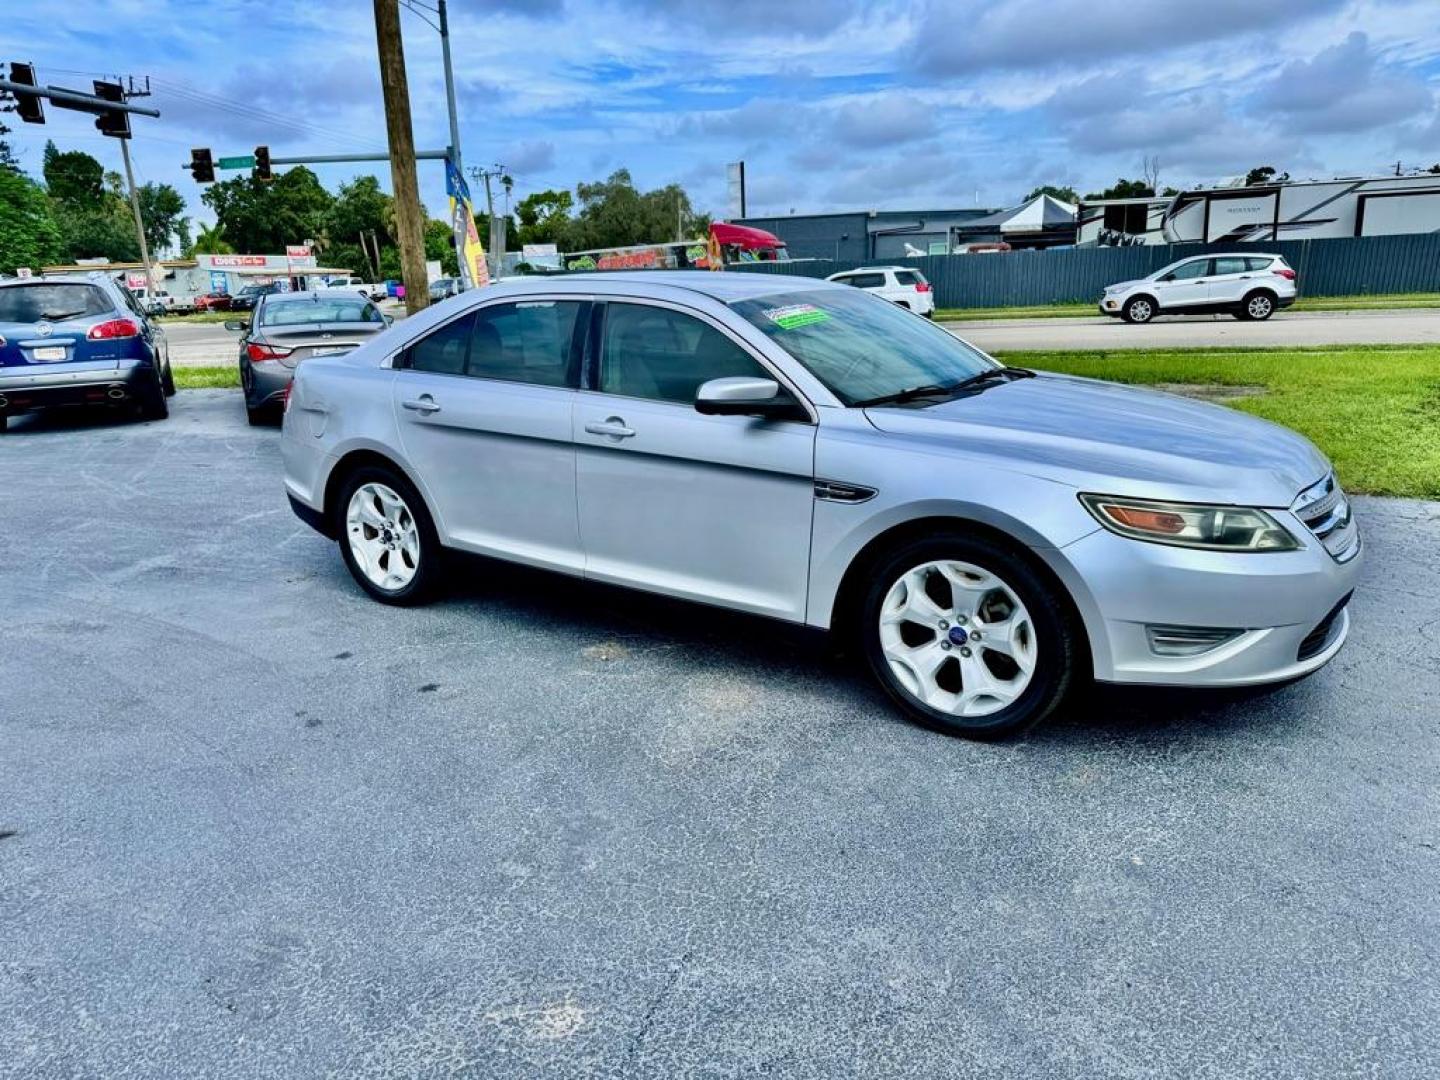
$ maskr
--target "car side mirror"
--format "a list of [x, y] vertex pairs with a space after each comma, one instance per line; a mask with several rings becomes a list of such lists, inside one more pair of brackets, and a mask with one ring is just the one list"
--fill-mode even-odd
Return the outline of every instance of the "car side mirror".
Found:
[[393, 325], [395, 321], [394, 316], [385, 313], [382, 317], [385, 324], [388, 327]]
[[223, 323], [225, 330], [243, 332], [247, 330], [249, 326], [248, 322], [237, 320], [227, 320]]
[[772, 379], [753, 377], [726, 377], [707, 381], [698, 388], [695, 401], [695, 411], [705, 415], [734, 415], [753, 416], [768, 419], [808, 419], [798, 402], [787, 392], [782, 392], [778, 383]]

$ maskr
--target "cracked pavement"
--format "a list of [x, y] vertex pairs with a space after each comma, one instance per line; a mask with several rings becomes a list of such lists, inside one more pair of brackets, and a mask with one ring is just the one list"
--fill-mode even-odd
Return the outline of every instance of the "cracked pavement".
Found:
[[0, 454], [0, 1077], [752, 1077], [1423, 1077], [1440, 1073], [1440, 788], [1440, 504], [1357, 498], [1369, 550], [1349, 647], [1315, 678], [1269, 694], [1221, 695], [1101, 691], [1023, 741], [988, 746], [944, 738], [901, 722], [851, 663], [785, 627], [476, 561], [457, 569], [454, 594], [423, 610], [390, 609], [365, 599], [331, 545], [291, 516], [280, 485], [277, 432], [247, 427], [236, 392], [188, 391], [175, 398], [170, 421], [142, 425], [98, 415], [14, 420]]

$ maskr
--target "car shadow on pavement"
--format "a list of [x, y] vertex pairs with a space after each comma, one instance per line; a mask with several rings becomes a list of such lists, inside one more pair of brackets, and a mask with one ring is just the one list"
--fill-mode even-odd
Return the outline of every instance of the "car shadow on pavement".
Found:
[[[599, 649], [611, 641], [631, 650], [666, 648], [703, 655], [707, 664], [735, 665], [758, 677], [770, 672], [814, 682], [817, 692], [834, 692], [875, 711], [878, 719], [906, 722], [873, 681], [859, 654], [822, 631], [720, 608], [573, 578], [471, 555], [454, 554], [450, 568], [450, 599], [505, 612], [522, 621], [591, 636]], [[1293, 684], [1276, 687], [1206, 690], [1139, 686], [1093, 685], [1080, 689], [1066, 706], [1023, 739], [1043, 743], [1186, 741], [1207, 735], [1239, 734], [1254, 727], [1284, 727], [1286, 716], [1303, 714], [1290, 698], [1305, 691]]]
[[7, 431], [0, 435], [0, 439], [74, 430], [89, 430], [137, 424], [141, 422], [135, 407], [130, 405], [78, 405], [10, 415]]

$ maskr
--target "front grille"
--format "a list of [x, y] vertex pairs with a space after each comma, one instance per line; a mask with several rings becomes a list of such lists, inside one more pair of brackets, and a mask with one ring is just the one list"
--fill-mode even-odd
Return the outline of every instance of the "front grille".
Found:
[[1322, 653], [1332, 642], [1344, 610], [1353, 594], [1347, 593], [1301, 642], [1297, 652], [1297, 660], [1303, 661]]
[[1330, 555], [1339, 562], [1347, 561], [1359, 552], [1359, 536], [1347, 498], [1331, 473], [1316, 484], [1302, 491], [1292, 506], [1292, 510], [1306, 527], [1317, 537]]

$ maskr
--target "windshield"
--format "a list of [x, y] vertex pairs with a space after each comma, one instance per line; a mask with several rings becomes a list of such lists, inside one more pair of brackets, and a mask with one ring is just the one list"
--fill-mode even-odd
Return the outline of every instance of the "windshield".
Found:
[[30, 285], [9, 286], [0, 290], [0, 322], [29, 323], [43, 321], [55, 322], [78, 317], [104, 314], [113, 310], [113, 306], [98, 287], [80, 284], [37, 283]]
[[856, 289], [830, 289], [790, 292], [731, 303], [733, 309], [802, 364], [846, 405], [894, 394], [916, 386], [948, 385], [998, 366], [994, 361], [925, 319], [880, 298]]
[[268, 301], [263, 307], [261, 324], [267, 326], [295, 325], [313, 323], [378, 323], [383, 321], [379, 311], [362, 299], [334, 298], [319, 298], [287, 301]]

